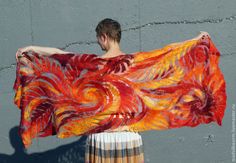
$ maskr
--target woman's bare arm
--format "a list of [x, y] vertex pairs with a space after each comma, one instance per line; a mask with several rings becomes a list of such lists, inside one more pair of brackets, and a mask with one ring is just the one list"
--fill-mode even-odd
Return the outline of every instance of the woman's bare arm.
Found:
[[70, 52], [64, 51], [60, 49], [51, 47], [47, 47], [37, 46], [30, 46], [30, 49], [37, 53], [39, 53], [43, 55], [51, 55], [55, 53], [60, 53], [58, 54], [67, 53], [72, 53]]
[[21, 60], [25, 60], [26, 59], [22, 56], [21, 55], [23, 52], [28, 51], [32, 51], [38, 53], [42, 55], [47, 55], [45, 56], [51, 55], [56, 53], [58, 54], [73, 53], [71, 52], [63, 51], [63, 50], [56, 48], [51, 47], [35, 46], [25, 46], [27, 47], [19, 48], [16, 54], [16, 58], [17, 62], [20, 57]]

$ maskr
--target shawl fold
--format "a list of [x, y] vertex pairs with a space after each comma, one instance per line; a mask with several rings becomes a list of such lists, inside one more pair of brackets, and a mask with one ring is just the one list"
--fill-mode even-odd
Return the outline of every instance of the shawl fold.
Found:
[[81, 54], [72, 52], [61, 54], [55, 53], [51, 55], [46, 55], [29, 50], [22, 53], [24, 60], [17, 60], [16, 73], [16, 78], [13, 88], [15, 91], [14, 103], [21, 111], [21, 115], [19, 132], [25, 147], [29, 147], [32, 143], [32, 139], [36, 137], [43, 137], [55, 135], [59, 138], [64, 138], [83, 135], [100, 132], [131, 131], [137, 132], [149, 130], [163, 130], [184, 127], [195, 127], [201, 124], [207, 124], [211, 122], [215, 122], [221, 127], [226, 105], [226, 86], [225, 81], [218, 65], [220, 54], [206, 31], [194, 38], [180, 42], [171, 43], [159, 49], [155, 49], [147, 52], [139, 52], [108, 58], [102, 58], [95, 54]]

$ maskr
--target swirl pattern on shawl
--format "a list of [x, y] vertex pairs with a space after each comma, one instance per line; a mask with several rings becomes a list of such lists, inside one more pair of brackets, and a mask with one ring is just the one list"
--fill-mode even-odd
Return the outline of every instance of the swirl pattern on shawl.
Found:
[[[218, 65], [220, 54], [211, 39], [209, 35], [201, 34], [194, 38], [181, 42], [172, 43], [161, 48], [146, 52], [138, 52], [131, 54], [122, 55], [110, 58], [101, 58], [95, 54], [80, 54], [76, 53], [62, 54], [55, 54], [48, 56], [31, 51], [27, 51], [23, 53], [28, 62], [17, 61], [16, 76], [14, 87], [15, 93], [14, 102], [21, 111], [21, 115], [20, 128], [19, 132], [26, 147], [29, 147], [33, 138], [55, 135], [60, 138], [82, 135], [105, 131], [109, 132], [125, 130], [129, 131], [164, 130], [174, 128], [187, 127], [195, 127], [201, 124], [207, 124], [215, 121], [221, 127], [226, 105], [226, 98], [225, 81]], [[116, 115], [123, 115], [123, 120]]]

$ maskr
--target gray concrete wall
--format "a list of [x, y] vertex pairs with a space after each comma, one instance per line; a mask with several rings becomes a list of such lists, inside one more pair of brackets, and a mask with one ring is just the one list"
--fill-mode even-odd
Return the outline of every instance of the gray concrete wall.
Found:
[[192, 38], [199, 34], [199, 31], [207, 31], [211, 36], [214, 43], [221, 53], [220, 66], [225, 77], [227, 88], [227, 107], [223, 121], [223, 126], [220, 127], [215, 124], [203, 125], [196, 128], [184, 128], [165, 131], [151, 131], [142, 133], [145, 152], [145, 161], [152, 163], [181, 163], [185, 162], [194, 163], [230, 163], [232, 160], [232, 108], [235, 107], [236, 87], [235, 81], [236, 77], [235, 71], [236, 63], [236, 0], [230, 0], [225, 1], [219, 0], [170, 0], [166, 1], [156, 0], [148, 0], [144, 1], [138, 0], [88, 0], [84, 1], [80, 0], [0, 0], [0, 118], [0, 163], [9, 160], [5, 162], [15, 162], [21, 158], [25, 163], [40, 160], [40, 162], [83, 162], [84, 138], [77, 137], [66, 139], [58, 139], [55, 137], [39, 138], [34, 140], [33, 144], [27, 151], [23, 151], [22, 145], [17, 135], [17, 129], [20, 119], [20, 111], [13, 103], [13, 99], [14, 93], [12, 88], [15, 77], [15, 53], [18, 48], [29, 45], [34, 45], [56, 47], [63, 48], [68, 51], [75, 51], [81, 53], [92, 53], [103, 54], [98, 45], [97, 46], [94, 28], [101, 19], [108, 17], [118, 20], [121, 24], [124, 31], [122, 37], [121, 46], [123, 50], [128, 53], [139, 51], [148, 51], [154, 49], [160, 48], [167, 44]]

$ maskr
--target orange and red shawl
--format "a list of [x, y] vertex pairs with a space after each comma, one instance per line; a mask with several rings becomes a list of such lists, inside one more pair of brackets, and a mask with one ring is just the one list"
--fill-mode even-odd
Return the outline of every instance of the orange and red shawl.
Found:
[[[118, 131], [125, 130], [130, 131], [163, 130], [187, 126], [194, 127], [200, 124], [207, 124], [211, 122], [217, 122], [221, 127], [226, 105], [226, 98], [225, 81], [218, 65], [220, 54], [209, 36], [206, 33], [189, 40], [169, 44], [160, 49], [156, 49], [148, 52], [138, 52], [131, 54], [122, 55], [110, 58], [100, 58], [99, 55], [91, 54], [81, 54], [75, 53], [55, 54], [48, 56], [31, 51], [24, 52], [24, 57], [28, 60], [27, 63], [21, 61], [17, 61], [16, 78], [14, 85], [15, 95], [14, 102], [21, 111], [21, 115], [20, 128], [19, 132], [26, 147], [29, 147], [33, 138], [55, 135], [60, 138], [82, 135], [105, 131]], [[123, 121], [116, 115], [123, 115]]]

